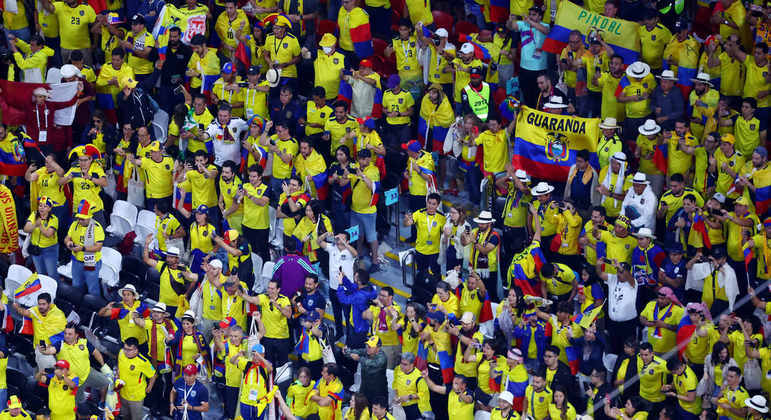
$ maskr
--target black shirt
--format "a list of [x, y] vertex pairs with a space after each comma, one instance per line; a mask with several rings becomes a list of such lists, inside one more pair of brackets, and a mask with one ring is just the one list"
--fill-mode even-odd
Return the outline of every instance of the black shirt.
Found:
[[184, 82], [185, 74], [188, 66], [188, 62], [192, 54], [192, 48], [181, 43], [175, 50], [168, 46], [166, 54], [166, 60], [161, 71], [161, 86], [171, 86], [176, 87]]

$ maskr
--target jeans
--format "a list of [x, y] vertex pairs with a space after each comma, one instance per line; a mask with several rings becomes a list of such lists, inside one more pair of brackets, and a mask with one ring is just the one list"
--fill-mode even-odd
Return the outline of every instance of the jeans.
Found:
[[2, 388], [4, 389], [0, 389], [0, 411], [4, 410], [7, 406], [8, 395], [8, 391], [7, 388]]
[[55, 279], [57, 278], [57, 272], [59, 249], [59, 243], [44, 248], [40, 248], [40, 255], [32, 256], [32, 259], [38, 274], [46, 275]]
[[338, 197], [333, 196], [331, 206], [332, 216], [333, 214], [332, 221], [334, 230], [337, 232], [347, 229], [350, 225], [350, 220], [351, 212], [350, 208], [345, 205], [342, 200], [337, 198]]
[[478, 166], [474, 166], [465, 170], [465, 184], [471, 203], [476, 206], [481, 206], [481, 193], [479, 187], [481, 183], [481, 172]]
[[85, 284], [88, 294], [97, 296], [101, 296], [101, 286], [99, 278], [99, 273], [102, 265], [102, 261], [97, 261], [96, 265], [93, 270], [86, 270], [82, 261], [80, 261], [73, 257], [72, 260], [72, 283], [73, 287], [82, 289]]
[[[31, 31], [29, 27], [13, 30], [8, 30], [8, 32], [12, 34], [17, 38], [24, 40], [25, 42], [29, 42], [31, 37]], [[46, 75], [47, 74], [42, 74], [43, 81], [45, 81]]]

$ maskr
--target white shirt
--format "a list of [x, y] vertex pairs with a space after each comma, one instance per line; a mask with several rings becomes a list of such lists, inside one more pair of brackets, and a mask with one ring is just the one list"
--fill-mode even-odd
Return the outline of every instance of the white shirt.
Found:
[[609, 316], [612, 321], [619, 322], [628, 321], [637, 318], [636, 303], [636, 298], [638, 287], [637, 282], [633, 282], [634, 286], [630, 285], [629, 282], [619, 281], [617, 275], [608, 273], [607, 278], [609, 300], [608, 304], [609, 308]]
[[342, 268], [344, 276], [350, 279], [354, 279], [354, 274], [353, 269], [355, 258], [351, 252], [346, 247], [341, 251], [335, 244], [324, 241], [324, 249], [329, 253], [329, 285], [330, 289], [337, 289], [339, 285], [337, 274]]
[[[646, 186], [645, 190], [639, 195], [635, 193], [634, 188], [629, 189], [622, 203], [622, 208], [625, 214], [630, 217], [632, 226], [637, 229], [645, 226], [655, 232], [657, 199], [650, 186]], [[640, 216], [633, 219], [626, 211], [627, 206], [635, 209]]]
[[238, 164], [241, 160], [241, 143], [242, 135], [248, 130], [248, 124], [243, 120], [239, 118], [232, 118], [228, 124], [227, 128], [231, 136], [226, 142], [223, 127], [216, 118], [210, 124], [206, 131], [208, 138], [212, 142], [214, 150], [214, 164], [220, 168], [226, 161], [230, 160]]

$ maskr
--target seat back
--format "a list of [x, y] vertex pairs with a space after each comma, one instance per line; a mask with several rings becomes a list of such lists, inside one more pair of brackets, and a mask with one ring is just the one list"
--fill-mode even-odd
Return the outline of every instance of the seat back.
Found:
[[123, 200], [116, 200], [113, 205], [113, 210], [112, 215], [117, 214], [128, 222], [132, 229], [136, 222], [138, 210], [137, 207], [127, 201]]
[[123, 256], [120, 252], [113, 248], [103, 247], [102, 252], [102, 258], [103, 266], [106, 265], [110, 266], [116, 273], [119, 272], [122, 266], [122, 260]]
[[434, 23], [437, 28], [442, 28], [447, 29], [448, 33], [452, 33], [453, 31], [454, 18], [449, 14], [445, 12], [437, 10], [432, 11]]
[[[7, 276], [5, 280], [5, 286], [6, 294], [12, 298], [15, 294], [17, 289], [34, 273], [25, 266], [14, 264], [9, 267]], [[26, 306], [35, 306], [37, 303], [37, 292], [20, 298], [17, 301]]]
[[139, 212], [136, 223], [134, 227], [134, 232], [137, 234], [135, 242], [140, 243], [144, 243], [146, 236], [155, 233], [155, 221], [156, 215], [151, 211], [147, 210], [143, 210]]

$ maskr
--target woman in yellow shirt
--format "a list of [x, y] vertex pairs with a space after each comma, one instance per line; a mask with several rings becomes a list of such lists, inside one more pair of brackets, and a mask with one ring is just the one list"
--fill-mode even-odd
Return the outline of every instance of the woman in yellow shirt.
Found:
[[195, 220], [190, 226], [190, 244], [192, 261], [190, 267], [192, 272], [199, 275], [199, 278], [205, 274], [201, 268], [201, 265], [208, 254], [215, 252], [218, 247], [215, 242], [214, 238], [216, 233], [215, 227], [208, 222], [208, 207], [202, 204], [195, 209]]
[[350, 406], [343, 419], [346, 420], [370, 420], [369, 402], [367, 398], [364, 394], [360, 393], [355, 393], [353, 397], [350, 402]]
[[567, 401], [566, 392], [565, 388], [561, 386], [558, 386], [553, 389], [553, 401], [549, 404], [548, 411], [550, 420], [574, 420], [576, 417], [576, 411], [573, 405]]
[[406, 305], [404, 318], [393, 320], [393, 329], [400, 332], [402, 339], [402, 351], [417, 354], [418, 346], [420, 335], [425, 327], [425, 313], [423, 313], [422, 306], [414, 302], [411, 302]]
[[333, 233], [332, 225], [329, 217], [323, 214], [323, 203], [319, 200], [311, 200], [305, 208], [304, 216], [297, 224], [293, 232], [293, 235], [301, 245], [302, 254], [308, 258], [314, 265], [318, 265], [319, 261], [317, 251], [321, 246], [319, 243], [319, 235], [328, 232]]
[[[209, 346], [202, 333], [195, 326], [195, 313], [189, 309], [183, 315], [181, 319], [181, 328], [177, 330], [172, 341], [168, 345], [171, 350], [174, 359], [173, 366], [174, 376], [175, 380], [182, 376], [182, 368], [190, 364], [198, 366], [200, 371], [202, 365], [206, 367], [206, 371], [210, 373], [211, 371], [209, 352]], [[201, 361], [201, 365], [198, 363], [199, 357]]]
[[53, 205], [52, 201], [46, 196], [41, 196], [38, 201], [38, 209], [30, 215], [22, 230], [30, 235], [30, 243], [28, 251], [35, 265], [36, 269], [39, 274], [46, 275], [50, 277], [56, 278], [59, 252], [58, 238], [57, 231], [59, 222], [57, 217], [51, 211]]

